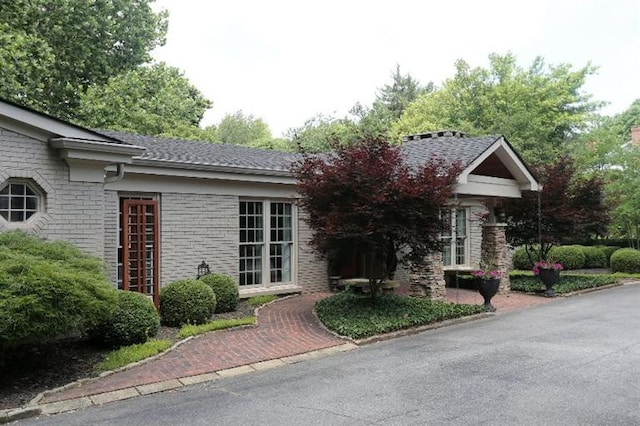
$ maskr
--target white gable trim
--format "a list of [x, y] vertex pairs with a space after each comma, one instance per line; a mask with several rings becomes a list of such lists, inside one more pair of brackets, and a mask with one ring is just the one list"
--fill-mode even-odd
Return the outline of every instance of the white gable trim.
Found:
[[456, 193], [462, 195], [470, 195], [514, 198], [521, 198], [521, 190], [520, 186], [515, 180], [508, 179], [475, 175], [472, 174], [467, 176], [467, 181], [464, 183], [459, 183], [456, 187]]
[[462, 185], [469, 183], [469, 178], [474, 170], [491, 155], [495, 153], [505, 166], [515, 178], [519, 190], [529, 190], [536, 191], [540, 190], [540, 185], [503, 137], [501, 136], [484, 152], [462, 171], [458, 178], [458, 183]]
[[28, 126], [36, 131], [28, 136], [41, 135], [38, 139], [43, 140], [42, 135], [56, 135], [68, 138], [98, 141], [109, 143], [113, 143], [112, 139], [97, 134], [88, 130], [37, 112], [4, 102], [0, 100], [0, 117], [5, 118], [9, 123], [14, 122], [18, 127], [20, 124]]

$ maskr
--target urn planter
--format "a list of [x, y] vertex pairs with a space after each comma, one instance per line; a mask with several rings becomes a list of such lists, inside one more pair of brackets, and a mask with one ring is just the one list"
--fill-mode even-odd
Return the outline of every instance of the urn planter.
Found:
[[483, 296], [484, 300], [484, 305], [487, 310], [493, 313], [496, 309], [491, 303], [491, 299], [498, 292], [500, 283], [500, 279], [498, 278], [485, 279], [481, 278], [476, 278], [476, 283], [479, 293]]
[[560, 277], [560, 271], [552, 269], [540, 269], [538, 275], [539, 278], [546, 288], [544, 295], [546, 297], [554, 297], [555, 295], [553, 287], [558, 281]]

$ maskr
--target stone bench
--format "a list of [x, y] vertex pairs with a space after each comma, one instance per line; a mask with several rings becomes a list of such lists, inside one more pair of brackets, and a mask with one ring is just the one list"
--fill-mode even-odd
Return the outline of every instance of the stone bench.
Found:
[[[368, 278], [352, 278], [348, 279], [340, 279], [340, 285], [346, 288], [347, 286], [352, 287], [359, 289], [362, 293], [367, 293], [370, 291]], [[381, 290], [386, 293], [391, 293], [400, 286], [400, 282], [395, 280], [385, 280], [380, 286]]]

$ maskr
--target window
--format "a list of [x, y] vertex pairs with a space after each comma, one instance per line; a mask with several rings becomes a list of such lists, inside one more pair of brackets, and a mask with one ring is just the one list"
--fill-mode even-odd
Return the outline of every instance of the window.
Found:
[[[241, 201], [239, 219], [240, 244], [239, 251], [239, 285], [244, 286], [266, 285], [280, 283], [286, 283], [292, 281], [293, 229], [293, 207], [291, 203], [263, 201]], [[268, 256], [266, 251], [268, 247]]]
[[467, 222], [467, 209], [463, 208], [458, 208], [444, 211], [445, 219], [448, 225], [447, 229], [443, 233], [441, 237], [443, 242], [443, 266], [449, 266], [466, 265], [468, 257], [467, 250], [468, 231]]
[[41, 203], [41, 195], [32, 184], [26, 181], [11, 181], [0, 189], [0, 216], [9, 222], [18, 223], [27, 221], [39, 211]]

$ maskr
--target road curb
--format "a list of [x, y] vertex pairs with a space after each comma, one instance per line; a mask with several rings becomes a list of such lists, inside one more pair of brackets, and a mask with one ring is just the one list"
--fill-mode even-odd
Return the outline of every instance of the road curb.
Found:
[[338, 345], [286, 357], [278, 358], [202, 374], [147, 384], [86, 396], [43, 404], [34, 403], [24, 407], [4, 410], [0, 410], [0, 424], [41, 415], [52, 415], [84, 408], [91, 406], [99, 406], [104, 404], [165, 391], [178, 389], [190, 385], [218, 380], [281, 367], [287, 365], [353, 350], [359, 347], [353, 343], [344, 343]]

